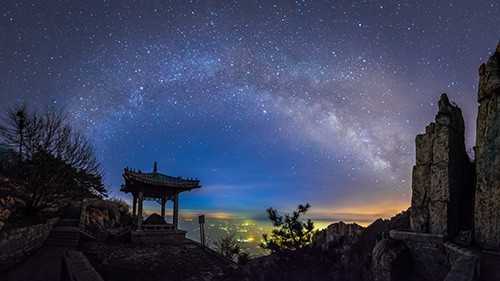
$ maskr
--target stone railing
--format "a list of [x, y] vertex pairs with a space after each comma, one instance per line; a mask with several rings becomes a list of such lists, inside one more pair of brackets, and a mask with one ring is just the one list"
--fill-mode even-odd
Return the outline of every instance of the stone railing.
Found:
[[391, 230], [389, 238], [403, 242], [410, 252], [413, 262], [413, 269], [427, 280], [446, 281], [472, 281], [476, 280], [479, 274], [479, 263], [480, 259], [479, 254], [469, 249], [460, 246], [454, 243], [447, 241], [443, 235], [423, 233], [408, 232]]
[[99, 274], [90, 263], [86, 257], [82, 252], [70, 250], [65, 253], [63, 260], [62, 278], [60, 279], [63, 281], [103, 281], [102, 277]]
[[143, 230], [148, 231], [160, 231], [171, 230], [175, 230], [175, 226], [173, 224], [155, 225], [151, 225], [143, 224], [142, 227]]
[[11, 230], [0, 233], [0, 270], [5, 269], [21, 261], [40, 247], [41, 247], [47, 238], [52, 228], [57, 222], [58, 218], [50, 220], [46, 223]]
[[389, 237], [396, 240], [411, 241], [415, 242], [432, 243], [437, 243], [441, 244], [445, 241], [445, 237], [444, 236], [439, 234], [421, 233], [405, 231], [391, 230], [389, 233]]
[[479, 269], [480, 259], [479, 254], [455, 244], [453, 243], [447, 242], [443, 244], [448, 255], [451, 266], [450, 270], [444, 281], [470, 281], [477, 280], [479, 273]]

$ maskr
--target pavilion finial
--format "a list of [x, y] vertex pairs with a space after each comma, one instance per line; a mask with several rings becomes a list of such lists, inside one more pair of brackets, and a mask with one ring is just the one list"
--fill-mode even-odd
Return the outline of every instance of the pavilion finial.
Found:
[[157, 162], [155, 161], [154, 160], [153, 173], [157, 173], [158, 169], [157, 168]]

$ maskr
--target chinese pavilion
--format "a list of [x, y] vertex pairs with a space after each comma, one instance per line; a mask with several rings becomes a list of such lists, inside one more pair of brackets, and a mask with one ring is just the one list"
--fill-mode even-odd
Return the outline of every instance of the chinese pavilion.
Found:
[[[193, 179], [187, 179], [179, 177], [174, 177], [159, 173], [157, 169], [157, 164], [155, 161], [152, 173], [146, 173], [126, 168], [124, 170], [123, 176], [125, 183], [122, 187], [121, 191], [132, 194], [133, 198], [133, 216], [137, 216], [137, 231], [146, 230], [152, 227], [143, 225], [143, 200], [151, 200], [160, 203], [161, 207], [161, 217], [165, 219], [165, 207], [168, 200], [172, 200], [174, 205], [173, 208], [173, 215], [172, 224], [164, 224], [164, 228], [168, 228], [174, 231], [178, 230], [179, 208], [179, 194], [185, 191], [189, 191], [193, 189], [200, 188], [199, 180]], [[153, 227], [152, 229], [157, 230], [161, 226]]]

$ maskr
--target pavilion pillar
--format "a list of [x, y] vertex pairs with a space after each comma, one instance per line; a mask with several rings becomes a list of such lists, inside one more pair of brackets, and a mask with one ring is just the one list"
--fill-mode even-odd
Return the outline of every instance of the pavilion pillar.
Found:
[[179, 196], [177, 192], [173, 197], [174, 206], [173, 209], [173, 220], [174, 228], [177, 229], [178, 229], [178, 225], [179, 209], [179, 200], [178, 198]]
[[137, 227], [139, 229], [141, 229], [142, 225], [143, 215], [143, 192], [139, 192], [138, 196], [139, 204], [138, 204]]
[[161, 217], [165, 219], [165, 209], [166, 201], [166, 197], [163, 193], [161, 200]]
[[132, 206], [133, 204], [132, 209], [133, 209], [132, 211], [132, 215], [135, 216], [137, 215], [137, 195], [135, 194], [133, 194], [133, 201]]

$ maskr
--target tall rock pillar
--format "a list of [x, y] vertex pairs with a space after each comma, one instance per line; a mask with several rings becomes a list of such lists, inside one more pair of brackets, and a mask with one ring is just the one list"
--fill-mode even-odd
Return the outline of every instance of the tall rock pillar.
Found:
[[478, 94], [479, 108], [477, 121], [476, 144], [475, 152], [476, 154], [476, 174], [477, 180], [476, 184], [474, 220], [475, 240], [481, 247], [491, 249], [500, 250], [500, 97], [500, 43], [499, 43], [494, 54], [490, 58], [486, 64], [482, 64], [479, 69], [479, 81]]
[[472, 213], [472, 204], [465, 205], [462, 203], [467, 196], [472, 197], [473, 191], [472, 174], [473, 170], [465, 149], [464, 132], [464, 122], [460, 108], [450, 103], [447, 95], [443, 94], [439, 101], [439, 110], [434, 122], [426, 127], [426, 133], [416, 136], [416, 164], [413, 169], [412, 186], [412, 203], [410, 217], [412, 231], [454, 236], [460, 229], [472, 229], [472, 215], [463, 218], [463, 214]]
[[411, 229], [416, 232], [429, 232], [429, 198], [431, 182], [431, 168], [433, 161], [433, 142], [435, 126], [435, 123], [432, 123], [427, 126], [424, 134], [417, 135], [415, 140], [416, 146], [416, 163], [413, 168], [412, 177], [412, 198], [410, 216], [410, 221]]

